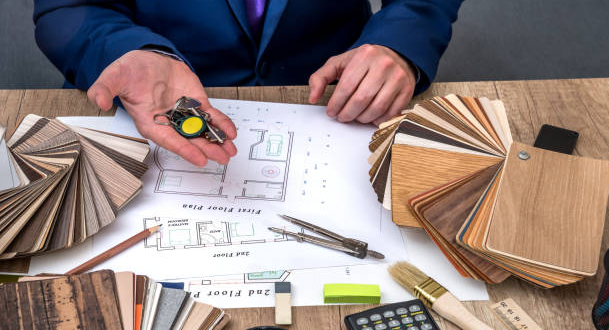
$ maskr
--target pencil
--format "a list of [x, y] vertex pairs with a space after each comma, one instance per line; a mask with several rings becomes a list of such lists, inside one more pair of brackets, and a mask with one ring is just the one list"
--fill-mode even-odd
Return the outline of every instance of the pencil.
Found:
[[130, 238], [120, 243], [106, 251], [93, 258], [71, 270], [66, 273], [66, 275], [71, 275], [80, 274], [87, 271], [96, 266], [118, 254], [144, 239], [148, 237], [156, 232], [160, 229], [161, 225], [160, 225], [146, 229]]

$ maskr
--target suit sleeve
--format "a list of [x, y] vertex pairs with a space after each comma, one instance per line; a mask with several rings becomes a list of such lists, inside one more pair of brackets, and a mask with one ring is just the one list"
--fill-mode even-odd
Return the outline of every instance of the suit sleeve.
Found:
[[372, 16], [364, 28], [359, 38], [353, 46], [353, 48], [366, 44], [373, 44], [382, 45], [392, 49], [407, 59], [419, 69], [421, 74], [420, 80], [415, 89], [415, 95], [427, 89], [435, 77], [440, 59], [448, 44], [452, 33], [451, 25], [457, 18], [457, 14], [462, 0], [383, 0], [383, 6], [381, 10]]
[[89, 88], [108, 65], [129, 51], [145, 48], [154, 48], [175, 54], [184, 59], [171, 41], [147, 28], [134, 23], [132, 6], [129, 1], [111, 0], [35, 0], [34, 17], [36, 43], [54, 65], [61, 71], [68, 82], [80, 89], [85, 90]]

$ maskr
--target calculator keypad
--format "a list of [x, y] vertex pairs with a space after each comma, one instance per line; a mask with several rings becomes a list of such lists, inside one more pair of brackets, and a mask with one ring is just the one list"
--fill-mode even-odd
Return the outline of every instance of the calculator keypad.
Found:
[[422, 304], [420, 300], [413, 300], [406, 302], [398, 303], [382, 306], [363, 312], [347, 316], [345, 321], [349, 330], [439, 330], [427, 310]]
[[413, 318], [409, 317], [404, 317], [406, 318], [402, 318], [402, 323], [405, 324], [409, 324], [413, 323]]
[[395, 314], [392, 310], [388, 310], [383, 313], [383, 317], [388, 318], [394, 317], [395, 315]]
[[395, 327], [400, 325], [400, 322], [397, 320], [392, 320], [388, 322], [388, 326], [391, 327]]

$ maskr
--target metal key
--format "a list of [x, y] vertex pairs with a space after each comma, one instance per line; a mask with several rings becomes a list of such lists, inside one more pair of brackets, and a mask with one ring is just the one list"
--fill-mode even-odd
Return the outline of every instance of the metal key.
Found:
[[[154, 122], [161, 125], [173, 126], [176, 131], [181, 135], [187, 138], [193, 138], [202, 136], [212, 142], [223, 143], [226, 139], [226, 134], [222, 131], [211, 124], [210, 114], [200, 109], [201, 103], [195, 99], [182, 96], [175, 104], [173, 108], [166, 113], [162, 114], [156, 114], [154, 117]], [[161, 121], [156, 119], [163, 117], [168, 121]]]
[[222, 131], [218, 129], [213, 126], [208, 122], [207, 129], [204, 134], [206, 138], [207, 139], [211, 142], [215, 142], [222, 143], [226, 140], [226, 134]]

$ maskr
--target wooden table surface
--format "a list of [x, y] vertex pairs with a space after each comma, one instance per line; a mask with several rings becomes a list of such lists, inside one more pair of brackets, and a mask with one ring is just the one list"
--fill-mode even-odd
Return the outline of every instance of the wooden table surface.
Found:
[[[414, 100], [451, 93], [500, 99], [505, 103], [514, 139], [531, 145], [541, 125], [546, 123], [578, 131], [580, 135], [575, 154], [588, 157], [609, 159], [609, 79], [576, 79], [570, 80], [506, 81], [488, 82], [437, 83]], [[609, 244], [606, 225], [597, 276], [569, 286], [546, 290], [537, 288], [524, 282], [511, 278], [498, 285], [488, 285], [490, 301], [476, 302], [466, 302], [466, 306], [482, 320], [495, 329], [506, 329], [487, 307], [492, 303], [511, 297], [544, 329], [593, 329], [590, 315], [603, 275], [602, 257]], [[103, 113], [88, 103], [84, 93], [74, 90], [0, 90], [0, 122], [11, 132], [19, 117], [31, 113], [50, 117], [76, 115], [106, 116], [114, 113]], [[293, 307], [293, 324], [289, 329], [344, 329], [343, 319], [346, 315], [363, 310], [368, 307], [368, 305]], [[207, 89], [209, 97], [293, 103], [307, 103], [308, 88], [299, 86], [283, 87], [236, 87]], [[258, 325], [272, 325], [274, 321], [273, 308], [228, 309], [232, 319], [229, 329], [244, 329]], [[28, 266], [27, 260], [0, 263], [0, 271], [26, 271]], [[435, 318], [441, 329], [457, 329], [448, 322]], [[329, 89], [320, 103], [328, 102]]]

